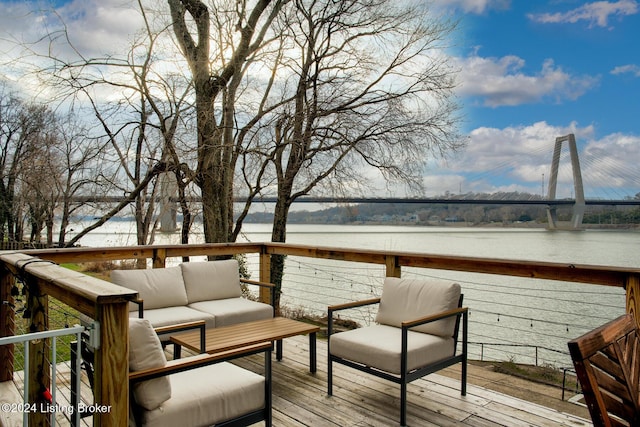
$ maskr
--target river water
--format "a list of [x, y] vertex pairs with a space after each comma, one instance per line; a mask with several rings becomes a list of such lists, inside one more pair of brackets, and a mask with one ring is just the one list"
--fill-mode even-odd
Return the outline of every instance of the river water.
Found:
[[[419, 269], [403, 269], [403, 274], [454, 280], [462, 284], [466, 304], [470, 309], [470, 356], [475, 358], [507, 360], [569, 367], [570, 363], [565, 342], [625, 312], [625, 291], [618, 288], [522, 278]], [[508, 259], [628, 267], [640, 267], [640, 230], [625, 230], [550, 231], [537, 228], [468, 228], [372, 225], [294, 225], [288, 227], [287, 242], [307, 245]], [[379, 295], [384, 272], [383, 268], [351, 263], [337, 265], [335, 261], [288, 257], [283, 286], [283, 303], [290, 305], [298, 304], [305, 313], [321, 315], [329, 304]], [[86, 246], [123, 246], [136, 244], [134, 224], [127, 222], [115, 222], [89, 234], [79, 242]], [[270, 241], [270, 224], [246, 224], [242, 240], [261, 242]], [[179, 233], [158, 234], [155, 243], [179, 243]], [[373, 321], [373, 313], [363, 313], [354, 320], [366, 323]], [[197, 233], [193, 239], [194, 243], [203, 240]], [[249, 269], [257, 272], [257, 265], [250, 265]]]

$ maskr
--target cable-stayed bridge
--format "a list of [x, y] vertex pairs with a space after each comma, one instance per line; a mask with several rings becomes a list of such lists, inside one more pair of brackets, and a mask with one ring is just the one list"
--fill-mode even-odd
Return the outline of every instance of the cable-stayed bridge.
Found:
[[[580, 163], [574, 134], [570, 134], [556, 138], [551, 165], [551, 172], [548, 177], [548, 190], [544, 196], [525, 193], [520, 193], [515, 198], [510, 193], [486, 194], [469, 194], [449, 195], [442, 197], [408, 198], [380, 197], [316, 197], [306, 196], [297, 198], [295, 203], [336, 204], [360, 204], [383, 203], [408, 204], [436, 204], [495, 205], [539, 205], [547, 207], [548, 228], [553, 229], [557, 228], [578, 230], [582, 228], [582, 221], [586, 206], [640, 206], [640, 200], [637, 196], [640, 192], [640, 175], [633, 171], [630, 181], [639, 183], [636, 195], [622, 198], [585, 198]], [[166, 185], [157, 200], [161, 205], [162, 229], [175, 229], [176, 223], [177, 201], [172, 190], [167, 190], [172, 185]], [[573, 185], [571, 192], [572, 197], [557, 197], [562, 146], [566, 143], [568, 147]], [[104, 202], [110, 203], [121, 202], [124, 197], [75, 197], [79, 201]], [[559, 222], [556, 209], [560, 208], [572, 207], [572, 216], [569, 222]], [[276, 197], [263, 196], [252, 200], [257, 203], [276, 203]], [[246, 198], [238, 197], [234, 202], [245, 202]], [[588, 168], [598, 170], [598, 165], [590, 164]], [[201, 201], [197, 196], [189, 200], [197, 203]], [[543, 194], [545, 183], [543, 174]]]

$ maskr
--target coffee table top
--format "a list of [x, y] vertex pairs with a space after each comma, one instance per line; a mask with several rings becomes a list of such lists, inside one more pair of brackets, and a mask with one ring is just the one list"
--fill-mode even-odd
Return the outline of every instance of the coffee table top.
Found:
[[[207, 353], [212, 354], [224, 351], [270, 341], [275, 341], [297, 335], [303, 335], [319, 332], [318, 326], [282, 317], [277, 317], [269, 319], [247, 322], [216, 328], [210, 328], [205, 330], [205, 349]], [[200, 331], [191, 331], [171, 335], [170, 339], [173, 343], [184, 347], [196, 352], [200, 352]]]

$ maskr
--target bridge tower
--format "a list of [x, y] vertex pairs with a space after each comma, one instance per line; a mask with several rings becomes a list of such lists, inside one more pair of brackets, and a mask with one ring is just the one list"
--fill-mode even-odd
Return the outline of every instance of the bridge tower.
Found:
[[177, 213], [176, 202], [171, 199], [177, 195], [177, 186], [174, 175], [166, 172], [159, 175], [160, 183], [160, 231], [165, 232], [172, 232], [177, 230]]
[[[556, 138], [551, 168], [551, 175], [549, 178], [548, 195], [547, 196], [548, 200], [556, 200], [556, 191], [561, 150], [563, 142], [567, 141], [569, 149], [573, 174], [575, 201], [573, 207], [572, 218], [569, 225], [569, 229], [576, 230], [580, 230], [586, 206], [585, 202], [583, 185], [577, 148], [574, 133]], [[561, 228], [558, 221], [556, 207], [554, 206], [547, 206], [548, 229], [556, 229]]]

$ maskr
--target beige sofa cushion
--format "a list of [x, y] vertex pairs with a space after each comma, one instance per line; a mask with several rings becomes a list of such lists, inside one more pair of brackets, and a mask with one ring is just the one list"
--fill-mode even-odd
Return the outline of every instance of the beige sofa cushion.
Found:
[[[180, 267], [170, 267], [168, 268], [128, 270], [115, 270], [111, 272], [111, 281], [116, 284], [137, 291], [140, 297], [144, 302], [144, 309], [147, 310], [175, 306], [182, 306], [187, 305], [187, 296]], [[130, 311], [139, 309], [136, 304], [130, 304]]]
[[155, 410], [142, 413], [142, 425], [155, 427], [196, 426], [213, 425], [264, 408], [265, 402], [265, 380], [262, 376], [229, 363], [224, 362], [219, 364], [212, 365], [174, 374], [169, 376], [173, 392], [172, 397]]
[[[430, 280], [393, 278], [387, 277], [384, 282], [380, 305], [376, 319], [378, 323], [391, 326], [400, 327], [403, 322], [454, 309], [458, 306], [461, 289], [459, 284], [450, 282]], [[456, 317], [449, 318], [425, 324], [411, 329], [428, 334], [432, 334], [444, 337], [451, 337], [454, 331]]]
[[273, 318], [273, 308], [271, 305], [246, 299], [241, 297], [230, 298], [219, 300], [203, 301], [191, 304], [187, 307], [200, 311], [205, 315], [211, 315], [215, 317], [215, 327], [219, 327], [231, 325], [238, 323]]
[[[165, 366], [167, 362], [159, 339], [150, 323], [147, 319], [130, 318], [129, 323], [129, 368], [131, 372]], [[134, 397], [137, 404], [148, 410], [152, 410], [158, 408], [164, 402], [170, 398], [172, 393], [170, 381], [168, 377], [161, 377], [134, 384]]]
[[[372, 326], [360, 328], [330, 335], [330, 350], [333, 355], [374, 367], [393, 374], [401, 374], [401, 328], [384, 325], [372, 325]], [[407, 362], [409, 371], [421, 367], [426, 366], [453, 355], [454, 349], [454, 338], [445, 338], [434, 335], [425, 334], [418, 332], [408, 331], [408, 341]]]
[[237, 259], [201, 262], [193, 262], [183, 263], [180, 265], [188, 299], [189, 304], [202, 301], [216, 300], [228, 298], [241, 297], [239, 269]]

